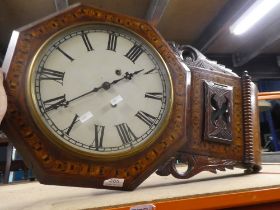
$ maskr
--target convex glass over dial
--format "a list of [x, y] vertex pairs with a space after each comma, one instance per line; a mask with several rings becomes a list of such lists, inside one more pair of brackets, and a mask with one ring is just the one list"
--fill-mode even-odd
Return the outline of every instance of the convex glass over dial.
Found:
[[144, 39], [132, 32], [117, 26], [93, 23], [81, 25], [66, 29], [48, 40], [35, 56], [31, 66], [29, 78], [31, 86], [28, 93], [32, 96], [30, 102], [37, 122], [42, 130], [48, 133], [54, 142], [76, 151], [99, 156], [121, 155], [128, 154], [145, 147], [154, 141], [160, 134], [166, 124], [172, 108], [172, 85], [167, 67], [157, 51]]

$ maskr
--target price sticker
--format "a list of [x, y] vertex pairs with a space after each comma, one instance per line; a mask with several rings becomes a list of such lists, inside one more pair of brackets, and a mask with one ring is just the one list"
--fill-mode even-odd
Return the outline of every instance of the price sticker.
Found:
[[88, 112], [87, 112], [81, 116], [79, 118], [80, 122], [83, 123], [87, 121], [94, 116], [93, 115], [89, 110]]
[[124, 179], [114, 178], [109, 178], [111, 179], [104, 180], [103, 185], [106, 186], [121, 187], [123, 187], [124, 181]]
[[122, 101], [123, 101], [123, 97], [119, 95], [117, 96], [112, 99], [111, 100], [110, 102], [112, 106], [116, 106], [118, 104]]
[[156, 206], [152, 204], [146, 204], [142, 205], [139, 205], [131, 207], [130, 210], [155, 210], [156, 208]]

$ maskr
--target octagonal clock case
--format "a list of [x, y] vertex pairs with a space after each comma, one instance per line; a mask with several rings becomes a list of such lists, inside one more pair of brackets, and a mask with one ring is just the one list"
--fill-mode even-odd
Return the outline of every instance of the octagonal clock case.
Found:
[[142, 20], [105, 11], [84, 5], [79, 4], [70, 7], [66, 10], [52, 15], [14, 31], [8, 48], [3, 67], [6, 72], [6, 89], [8, 97], [8, 110], [3, 125], [5, 131], [28, 165], [33, 169], [40, 183], [49, 184], [127, 190], [133, 190], [161, 165], [186, 142], [186, 111], [188, 100], [186, 95], [190, 74], [188, 68], [180, 63], [168, 45], [152, 25]]

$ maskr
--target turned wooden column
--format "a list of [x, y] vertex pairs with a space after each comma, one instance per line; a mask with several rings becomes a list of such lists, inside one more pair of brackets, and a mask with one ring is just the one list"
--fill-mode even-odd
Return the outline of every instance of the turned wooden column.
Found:
[[244, 137], [244, 163], [249, 166], [253, 164], [254, 164], [254, 152], [253, 143], [254, 139], [253, 130], [253, 121], [252, 108], [252, 104], [251, 97], [252, 99], [251, 82], [251, 78], [246, 70], [245, 72], [244, 70], [242, 77], [242, 87], [243, 113], [243, 117]]

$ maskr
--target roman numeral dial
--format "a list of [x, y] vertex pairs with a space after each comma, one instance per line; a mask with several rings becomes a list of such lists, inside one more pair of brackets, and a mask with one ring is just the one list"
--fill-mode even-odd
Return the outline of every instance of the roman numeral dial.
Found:
[[82, 39], [84, 43], [84, 44], [86, 47], [87, 51], [93, 51], [93, 48], [90, 41], [88, 37], [88, 34], [83, 32], [82, 33], [81, 37], [82, 35]]
[[103, 146], [103, 141], [105, 126], [100, 125], [96, 125], [96, 123], [94, 126], [95, 136], [93, 141], [91, 145], [91, 147], [92, 147], [96, 148], [94, 149], [98, 151], [100, 147], [101, 149]]
[[122, 124], [116, 125], [117, 131], [121, 140], [123, 144], [128, 144], [137, 139], [136, 135], [132, 132], [131, 128], [125, 123], [120, 123]]
[[70, 133], [74, 126], [79, 120], [79, 116], [76, 114], [71, 122], [71, 123], [65, 130], [67, 131], [65, 133], [68, 135], [70, 135]]
[[104, 22], [85, 22], [85, 24], [74, 25], [52, 36], [40, 49], [32, 64], [29, 77], [30, 83], [30, 103], [34, 108], [35, 116], [38, 121], [38, 126], [55, 141], [73, 153], [84, 155], [84, 159], [92, 157], [101, 162], [106, 159], [115, 158], [131, 157], [144, 149], [150, 147], [164, 129], [162, 126], [166, 126], [171, 111], [173, 99], [171, 94], [173, 94], [171, 78], [164, 60], [165, 57], [160, 55], [161, 51], [157, 51], [157, 45], [150, 43], [135, 31], [128, 30], [117, 23], [111, 25]]
[[57, 50], [68, 59], [72, 62], [73, 61], [75, 60], [68, 54], [59, 47], [57, 47]]
[[45, 111], [48, 112], [52, 110], [56, 109], [61, 106], [67, 107], [65, 106], [67, 106], [67, 102], [65, 97], [65, 93], [64, 95], [57, 97], [49, 99], [43, 102], [43, 103], [45, 107]]
[[163, 97], [163, 93], [159, 92], [149, 92], [145, 93], [145, 98], [150, 98], [151, 99], [158, 100], [162, 101]]
[[157, 118], [152, 115], [147, 113], [143, 111], [138, 111], [135, 116], [141, 120], [150, 127], [151, 127]]
[[59, 84], [63, 84], [63, 80], [64, 78], [65, 72], [62, 72], [50, 69], [44, 68], [43, 68], [40, 75], [40, 80], [52, 80], [59, 83]]
[[110, 32], [107, 46], [107, 50], [116, 51], [117, 41], [118, 36], [116, 34], [112, 33], [111, 34]]
[[142, 48], [140, 48], [142, 47], [135, 44], [126, 54], [125, 57], [128, 57], [126, 58], [130, 59], [134, 64], [135, 62], [143, 52]]

